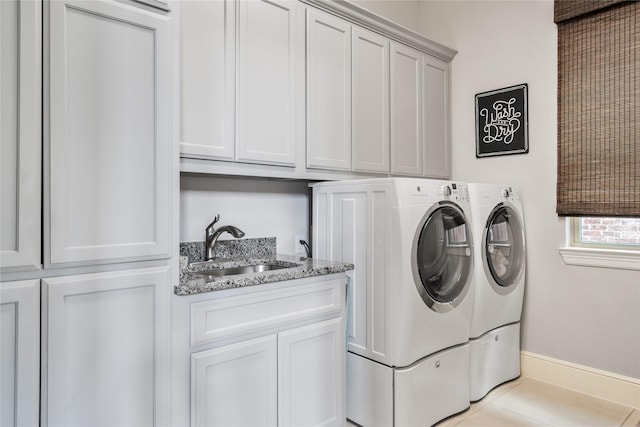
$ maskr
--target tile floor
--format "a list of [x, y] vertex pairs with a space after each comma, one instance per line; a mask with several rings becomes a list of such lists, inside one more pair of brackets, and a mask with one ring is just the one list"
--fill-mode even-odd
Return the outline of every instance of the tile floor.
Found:
[[[580, 393], [535, 380], [522, 377], [494, 389], [480, 401], [473, 404], [465, 412], [444, 420], [435, 427], [509, 427], [514, 426], [533, 427], [584, 427], [588, 426], [599, 427], [640, 427], [640, 411], [614, 403], [602, 400]], [[348, 422], [346, 426], [353, 426]]]

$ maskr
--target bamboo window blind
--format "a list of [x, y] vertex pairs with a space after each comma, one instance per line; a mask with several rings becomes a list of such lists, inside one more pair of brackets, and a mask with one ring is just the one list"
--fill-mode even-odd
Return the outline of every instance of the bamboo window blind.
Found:
[[558, 157], [557, 214], [565, 216], [640, 216], [640, 134], [637, 130], [640, 112], [640, 2], [615, 0], [555, 0], [555, 20], [558, 25]]

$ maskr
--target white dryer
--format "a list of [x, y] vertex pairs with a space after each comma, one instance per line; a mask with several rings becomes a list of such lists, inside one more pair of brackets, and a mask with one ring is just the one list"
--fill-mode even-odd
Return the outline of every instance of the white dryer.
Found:
[[522, 202], [518, 189], [512, 186], [488, 184], [468, 184], [471, 203], [471, 214], [474, 220], [473, 231], [476, 237], [475, 252], [475, 294], [470, 336], [470, 400], [476, 401], [482, 398], [493, 388], [520, 375], [520, 324], [525, 284], [526, 250]]
[[423, 179], [389, 178], [321, 183], [313, 185], [313, 244], [315, 257], [352, 262], [355, 266], [349, 287], [347, 363], [347, 417], [360, 425], [401, 426], [430, 425], [469, 407], [468, 339], [473, 303], [473, 251], [467, 185], [458, 183]]

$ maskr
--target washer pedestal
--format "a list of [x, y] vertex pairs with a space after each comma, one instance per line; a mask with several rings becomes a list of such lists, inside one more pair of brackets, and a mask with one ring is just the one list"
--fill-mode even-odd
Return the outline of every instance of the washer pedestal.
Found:
[[469, 343], [438, 352], [404, 368], [392, 368], [351, 353], [347, 353], [347, 418], [356, 423], [365, 427], [374, 426], [429, 426], [445, 418], [463, 411], [469, 407], [469, 391], [467, 378], [469, 374]]
[[520, 374], [520, 323], [515, 323], [494, 329], [475, 339], [471, 339], [469, 343], [470, 349], [470, 399], [473, 403], [483, 398], [490, 390], [507, 381], [517, 378]]

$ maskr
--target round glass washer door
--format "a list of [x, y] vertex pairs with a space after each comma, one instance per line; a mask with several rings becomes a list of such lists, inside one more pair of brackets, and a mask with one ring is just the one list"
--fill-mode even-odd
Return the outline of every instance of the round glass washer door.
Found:
[[486, 275], [493, 288], [501, 294], [512, 292], [524, 272], [525, 258], [524, 228], [519, 215], [514, 208], [507, 204], [501, 202], [493, 209], [488, 218], [483, 235], [483, 263]]
[[460, 304], [469, 289], [473, 267], [473, 257], [471, 231], [463, 211], [456, 204], [448, 202], [440, 202], [428, 211], [421, 222], [413, 246], [413, 266], [414, 280], [418, 291], [424, 302], [433, 310], [439, 312], [448, 312]]

